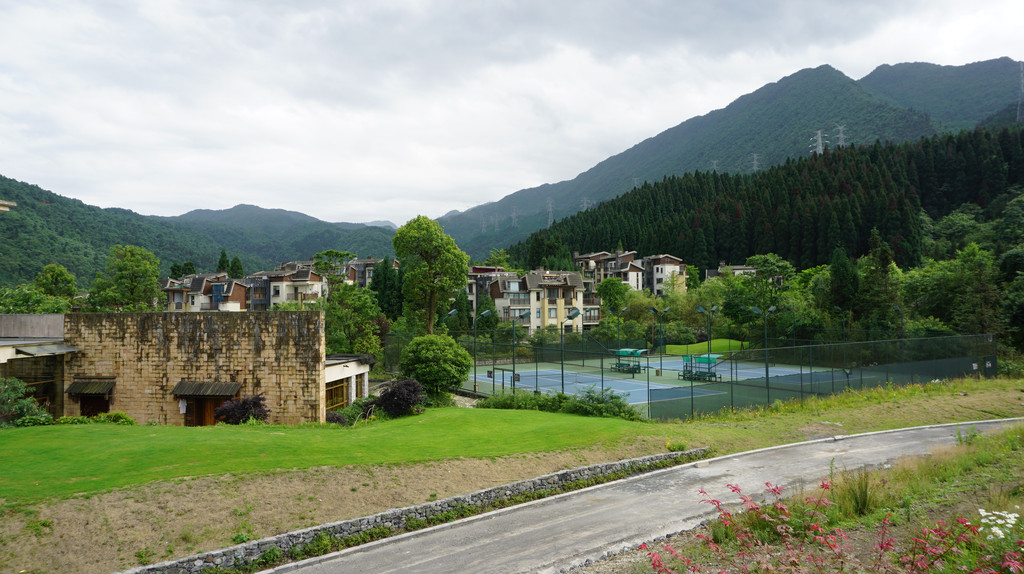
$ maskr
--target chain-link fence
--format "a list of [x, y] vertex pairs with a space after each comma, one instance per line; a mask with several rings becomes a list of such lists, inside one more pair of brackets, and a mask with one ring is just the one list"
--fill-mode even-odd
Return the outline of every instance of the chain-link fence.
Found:
[[[573, 394], [585, 388], [619, 393], [651, 418], [684, 419], [729, 408], [740, 408], [815, 395], [827, 395], [847, 389], [861, 389], [887, 384], [903, 384], [967, 376], [996, 376], [996, 339], [990, 335], [953, 336], [856, 342], [819, 342], [785, 346], [785, 340], [770, 340], [768, 349], [736, 345], [719, 352], [682, 355], [650, 352], [643, 340], [598, 341], [580, 333], [524, 338], [505, 341], [462, 333], [452, 334], [474, 359], [474, 365], [462, 389], [483, 395], [517, 392], [559, 392]], [[389, 333], [385, 343], [385, 368], [396, 371], [403, 347], [413, 338], [408, 334]]]

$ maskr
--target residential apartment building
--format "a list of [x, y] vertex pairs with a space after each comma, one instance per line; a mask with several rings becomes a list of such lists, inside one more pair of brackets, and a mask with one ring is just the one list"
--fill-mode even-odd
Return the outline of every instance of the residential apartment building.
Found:
[[[513, 320], [520, 324], [527, 326], [530, 332], [550, 326], [566, 327], [564, 329], [578, 331], [584, 328], [586, 314], [582, 276], [578, 272], [548, 271], [537, 269], [522, 276], [512, 273], [496, 273], [489, 285], [490, 294], [495, 303], [497, 314], [500, 320], [507, 321]], [[568, 317], [574, 308], [581, 312], [573, 320]]]
[[674, 277], [678, 278], [676, 284], [678, 288], [685, 291], [686, 287], [686, 265], [682, 263], [680, 258], [667, 254], [647, 256], [642, 259], [643, 275], [643, 288], [648, 290], [657, 297], [663, 296], [666, 290], [666, 284]]
[[327, 295], [328, 282], [312, 269], [312, 262], [289, 262], [283, 264], [273, 271], [262, 271], [248, 275], [243, 279], [233, 279], [223, 272], [188, 275], [178, 278], [166, 278], [162, 280], [161, 289], [167, 296], [165, 311], [172, 312], [224, 311], [230, 312], [267, 310], [275, 304], [290, 301], [310, 301]]

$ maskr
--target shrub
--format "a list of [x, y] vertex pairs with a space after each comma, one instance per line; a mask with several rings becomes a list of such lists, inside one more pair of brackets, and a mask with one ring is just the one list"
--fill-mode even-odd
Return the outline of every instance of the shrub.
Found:
[[625, 394], [621, 394], [609, 389], [598, 391], [592, 386], [581, 390], [569, 398], [562, 407], [561, 412], [590, 416], [617, 417], [632, 421], [642, 420], [641, 414], [626, 401]]
[[372, 416], [374, 408], [373, 400], [365, 397], [357, 399], [349, 405], [337, 412], [344, 418], [344, 424], [351, 426], [360, 420], [364, 420], [368, 419]]
[[552, 394], [511, 394], [495, 395], [482, 400], [476, 404], [476, 408], [488, 408], [534, 410], [591, 416], [617, 417], [632, 421], [642, 420], [641, 414], [627, 402], [624, 395], [610, 390], [598, 391], [593, 386], [582, 389], [575, 395], [571, 396], [560, 393]]
[[18, 418], [11, 423], [11, 426], [18, 427], [44, 426], [54, 424], [54, 420], [51, 415], [45, 413], [41, 415], [29, 415]]
[[91, 419], [95, 422], [100, 423], [109, 423], [129, 426], [137, 424], [136, 420], [123, 411], [112, 411], [111, 412], [101, 413], [96, 415]]
[[26, 416], [40, 416], [48, 414], [29, 393], [26, 384], [18, 378], [0, 378], [0, 426], [7, 424]]
[[390, 382], [382, 387], [378, 395], [373, 401], [374, 405], [382, 410], [391, 417], [399, 417], [412, 413], [416, 407], [424, 404], [426, 400], [423, 386], [415, 379], [410, 378], [405, 380]]
[[263, 392], [256, 395], [243, 397], [227, 401], [217, 408], [214, 413], [215, 418], [219, 421], [235, 425], [246, 423], [251, 419], [262, 422], [268, 420], [271, 411], [266, 406]]
[[90, 424], [94, 421], [88, 417], [82, 416], [63, 416], [55, 419], [55, 424]]
[[427, 335], [415, 338], [406, 346], [400, 361], [400, 369], [404, 376], [415, 379], [420, 382], [427, 394], [432, 397], [454, 392], [467, 377], [472, 365], [472, 360], [468, 352], [456, 343], [452, 338], [442, 335]]
[[326, 423], [345, 425], [347, 424], [346, 418], [344, 414], [340, 411], [327, 411], [326, 416]]

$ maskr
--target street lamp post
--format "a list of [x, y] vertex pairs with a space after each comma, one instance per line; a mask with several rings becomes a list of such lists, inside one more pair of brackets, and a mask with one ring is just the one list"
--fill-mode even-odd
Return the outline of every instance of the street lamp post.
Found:
[[707, 320], [706, 334], [708, 345], [708, 357], [710, 358], [712, 352], [711, 333], [712, 314], [719, 311], [719, 307], [716, 305], [709, 310], [702, 306], [698, 305], [696, 308], [697, 312], [705, 315]]
[[[662, 363], [664, 351], [664, 336], [662, 322], [663, 317], [671, 308], [667, 307], [663, 310], [659, 312], [654, 306], [648, 308], [653, 314], [657, 316], [659, 328], [659, 335], [662, 345], [662, 350], [659, 354], [659, 370], [663, 369], [663, 363]], [[656, 343], [654, 347], [657, 347]]]
[[516, 341], [517, 321], [530, 315], [530, 309], [526, 309], [519, 313], [513, 316], [512, 321], [513, 347], [512, 345], [512, 379], [511, 383], [513, 396], [515, 392], [516, 372]]
[[[489, 308], [474, 316], [473, 323], [473, 329], [474, 333], [473, 346], [474, 376], [474, 392], [478, 392], [477, 365], [477, 322], [479, 318], [484, 318], [490, 315], [492, 311]], [[493, 391], [493, 385], [492, 387], [492, 393]], [[492, 344], [493, 346], [493, 339]]]
[[566, 325], [565, 323], [573, 320], [580, 315], [579, 309], [574, 307], [569, 312], [563, 322], [560, 334], [561, 362], [561, 391], [563, 395], [565, 392], [565, 372], [564, 368], [565, 360], [564, 335]]

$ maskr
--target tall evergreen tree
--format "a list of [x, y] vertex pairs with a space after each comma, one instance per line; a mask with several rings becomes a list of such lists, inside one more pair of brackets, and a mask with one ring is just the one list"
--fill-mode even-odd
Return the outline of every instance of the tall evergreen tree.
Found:
[[229, 265], [228, 273], [231, 278], [240, 279], [244, 277], [244, 271], [242, 263], [239, 257], [237, 255], [233, 257]]
[[225, 249], [222, 248], [220, 256], [218, 262], [216, 272], [228, 272], [230, 265], [230, 261], [227, 254]]

